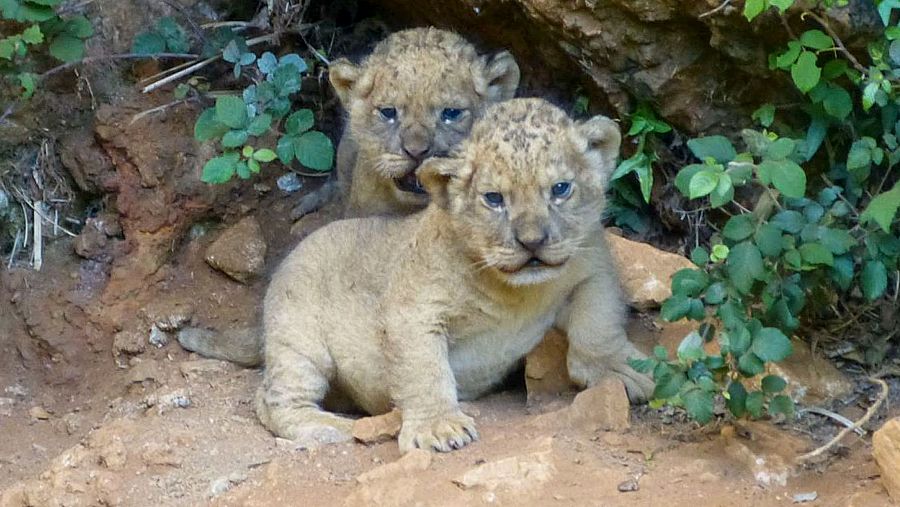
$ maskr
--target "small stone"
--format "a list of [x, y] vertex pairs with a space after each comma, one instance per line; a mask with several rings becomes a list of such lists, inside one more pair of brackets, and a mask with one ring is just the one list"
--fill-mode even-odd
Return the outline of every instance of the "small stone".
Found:
[[816, 500], [818, 496], [817, 492], [813, 491], [813, 492], [798, 493], [792, 496], [793, 503], [802, 503], [811, 502]]
[[630, 428], [630, 405], [623, 382], [617, 378], [609, 376], [600, 380], [597, 385], [583, 391], [576, 396], [571, 406], [565, 409], [569, 424], [576, 429], [589, 433], [593, 433], [599, 430], [608, 431], [622, 431]]
[[541, 342], [525, 357], [525, 376], [528, 406], [538, 405], [548, 400], [557, 398], [560, 394], [573, 391], [574, 387], [569, 377], [566, 362], [567, 358], [568, 344], [567, 337], [555, 330], [551, 330], [546, 334]]
[[16, 403], [15, 399], [7, 397], [0, 397], [0, 416], [12, 416], [12, 407]]
[[245, 481], [247, 477], [246, 475], [239, 472], [235, 472], [227, 476], [223, 476], [210, 482], [209, 495], [210, 498], [218, 496], [232, 488], [233, 486]]
[[127, 450], [121, 440], [115, 439], [101, 449], [98, 454], [100, 462], [109, 470], [121, 470], [125, 465], [127, 461]]
[[359, 441], [366, 444], [371, 444], [385, 442], [397, 437], [400, 431], [402, 423], [402, 417], [399, 410], [395, 409], [388, 413], [372, 417], [365, 417], [354, 421], [352, 433], [354, 438]]
[[634, 492], [639, 491], [639, 479], [632, 477], [618, 484], [617, 489], [620, 492]]
[[182, 460], [175, 453], [170, 445], [152, 442], [144, 445], [144, 450], [141, 456], [144, 462], [149, 465], [160, 465], [165, 466], [180, 467]]
[[94, 218], [88, 218], [83, 229], [75, 239], [73, 243], [73, 247], [76, 254], [86, 259], [97, 260], [102, 260], [107, 256], [106, 248], [108, 241], [108, 237], [98, 226]]
[[413, 472], [425, 471], [430, 465], [432, 460], [432, 452], [420, 449], [413, 449], [394, 462], [379, 466], [360, 475], [356, 478], [357, 482], [363, 484], [386, 479], [389, 480], [406, 476]]
[[83, 417], [76, 413], [72, 412], [63, 416], [63, 420], [67, 434], [72, 435], [79, 431], [82, 423]]
[[288, 172], [277, 179], [277, 187], [287, 194], [293, 193], [301, 189], [303, 185], [302, 182], [297, 174], [292, 172]]
[[33, 406], [29, 411], [30, 417], [36, 420], [46, 420], [50, 419], [51, 415], [49, 412], [42, 407], [38, 406]]
[[124, 354], [135, 355], [143, 353], [146, 349], [146, 341], [141, 333], [134, 331], [122, 331], [115, 334], [113, 340], [113, 352], [114, 356], [118, 357]]
[[464, 489], [481, 488], [492, 491], [502, 488], [513, 490], [524, 490], [531, 489], [550, 480], [556, 472], [552, 457], [552, 438], [547, 438], [538, 444], [541, 450], [526, 454], [483, 463], [467, 471], [460, 477], [452, 481]]
[[873, 447], [873, 455], [882, 473], [882, 482], [894, 502], [900, 503], [900, 417], [896, 417], [886, 422], [879, 430], [874, 433], [872, 441]]
[[193, 305], [187, 302], [176, 301], [176, 303], [164, 298], [153, 302], [143, 309], [143, 313], [149, 322], [160, 330], [166, 332], [174, 332], [181, 328], [189, 322], [195, 311]]
[[260, 225], [254, 217], [249, 216], [226, 230], [207, 248], [205, 258], [209, 265], [241, 283], [248, 284], [252, 279], [264, 274], [267, 246], [263, 237]]
[[618, 267], [619, 275], [627, 301], [633, 308], [644, 309], [659, 307], [664, 300], [671, 296], [671, 279], [677, 271], [687, 268], [697, 268], [692, 262], [683, 256], [663, 251], [647, 244], [629, 240], [612, 234], [606, 234], [607, 240], [614, 261]]
[[167, 334], [159, 328], [155, 324], [151, 326], [150, 337], [149, 335], [148, 342], [152, 345], [158, 348], [161, 348], [168, 344], [169, 339]]

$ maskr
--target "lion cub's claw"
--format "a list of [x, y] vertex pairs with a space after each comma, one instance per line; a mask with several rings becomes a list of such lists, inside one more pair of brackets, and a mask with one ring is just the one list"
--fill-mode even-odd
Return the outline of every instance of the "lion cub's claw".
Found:
[[410, 420], [404, 421], [398, 440], [401, 452], [405, 453], [415, 448], [434, 450], [440, 452], [448, 452], [461, 448], [478, 439], [478, 435], [473, 419], [461, 412], [455, 414], [420, 420]]

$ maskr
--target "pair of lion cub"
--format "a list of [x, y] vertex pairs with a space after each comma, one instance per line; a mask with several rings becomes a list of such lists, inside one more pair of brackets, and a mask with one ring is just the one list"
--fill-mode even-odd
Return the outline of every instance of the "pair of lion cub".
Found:
[[495, 387], [554, 326], [569, 337], [568, 368], [573, 381], [587, 387], [609, 373], [622, 379], [633, 402], [648, 398], [653, 383], [627, 366], [626, 359], [644, 357], [625, 337], [620, 290], [600, 220], [606, 180], [615, 165], [621, 137], [616, 123], [602, 116], [575, 123], [561, 110], [540, 99], [511, 99], [519, 82], [519, 69], [509, 53], [482, 58], [468, 42], [453, 33], [427, 28], [398, 32], [381, 43], [359, 67], [343, 59], [331, 65], [331, 80], [349, 114], [349, 127], [339, 147], [339, 177], [346, 193], [348, 215], [379, 215], [333, 222], [307, 237], [286, 257], [272, 279], [264, 303], [265, 375], [257, 399], [257, 412], [264, 425], [279, 436], [333, 442], [350, 438], [352, 420], [320, 409], [328, 392], [336, 390], [369, 414], [385, 413], [394, 405], [403, 413], [399, 444], [402, 453], [416, 447], [444, 451], [460, 448], [478, 438], [473, 419], [460, 410], [458, 400], [475, 398]]

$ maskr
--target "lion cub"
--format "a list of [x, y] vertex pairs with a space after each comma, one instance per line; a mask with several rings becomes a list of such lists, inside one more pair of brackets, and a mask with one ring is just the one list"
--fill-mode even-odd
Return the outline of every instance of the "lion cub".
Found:
[[427, 205], [427, 196], [416, 180], [415, 171], [423, 160], [430, 156], [444, 154], [468, 135], [474, 120], [488, 104], [512, 98], [520, 81], [519, 68], [510, 53], [503, 51], [491, 57], [479, 56], [473, 46], [457, 34], [434, 28], [415, 28], [394, 33], [378, 44], [371, 55], [357, 66], [344, 58], [333, 62], [329, 68], [330, 80], [349, 116], [349, 124], [339, 145], [336, 166], [340, 194], [346, 201], [344, 215], [349, 217], [379, 214], [408, 214]]
[[627, 366], [626, 359], [644, 357], [627, 339], [623, 327], [624, 305], [601, 223], [605, 182], [615, 165], [621, 137], [615, 122], [601, 116], [582, 123], [571, 121], [563, 111], [540, 99], [515, 99], [490, 107], [450, 158], [428, 160], [418, 174], [433, 200], [423, 212], [407, 217], [374, 217], [334, 222], [310, 235], [285, 260], [273, 278], [264, 305], [266, 370], [257, 400], [257, 412], [263, 424], [279, 436], [334, 441], [348, 437], [352, 421], [319, 409], [329, 387], [341, 391], [369, 414], [383, 413], [395, 405], [401, 409], [403, 421], [398, 445], [405, 452], [415, 447], [445, 451], [459, 448], [478, 438], [473, 420], [461, 412], [457, 400], [477, 398], [498, 384], [553, 326], [564, 332], [569, 338], [568, 368], [573, 380], [588, 387], [608, 373], [622, 379], [633, 402], [647, 399], [654, 384]]

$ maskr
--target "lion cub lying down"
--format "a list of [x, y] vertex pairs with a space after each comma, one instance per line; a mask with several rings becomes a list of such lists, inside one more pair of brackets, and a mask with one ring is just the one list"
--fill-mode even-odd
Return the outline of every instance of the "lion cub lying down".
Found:
[[559, 109], [540, 99], [516, 99], [490, 107], [467, 139], [446, 159], [430, 159], [419, 171], [419, 177], [433, 200], [423, 212], [403, 218], [375, 217], [334, 222], [309, 236], [288, 256], [274, 276], [265, 299], [265, 377], [257, 398], [257, 415], [278, 436], [333, 441], [348, 438], [352, 421], [319, 409], [329, 388], [336, 388], [370, 414], [386, 413], [393, 403], [402, 410], [401, 452], [417, 447], [442, 451], [460, 448], [478, 438], [473, 419], [459, 411], [458, 400], [478, 397], [499, 383], [553, 326], [569, 336], [568, 368], [573, 380], [588, 387], [607, 373], [621, 377], [633, 402], [647, 399], [653, 383], [627, 366], [626, 359], [644, 357], [625, 337], [620, 291], [600, 220], [606, 179], [613, 169], [620, 143], [620, 133], [614, 122], [601, 116], [580, 124], [572, 121]]

